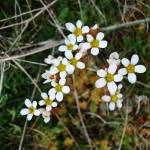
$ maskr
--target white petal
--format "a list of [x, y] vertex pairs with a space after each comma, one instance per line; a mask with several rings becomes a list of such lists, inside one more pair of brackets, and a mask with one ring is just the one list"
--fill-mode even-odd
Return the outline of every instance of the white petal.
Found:
[[39, 103], [40, 107], [41, 106], [45, 105], [45, 101], [44, 100], [40, 100]]
[[55, 81], [52, 81], [51, 84], [54, 88], [57, 84]]
[[30, 111], [26, 108], [25, 108], [21, 110], [20, 113], [22, 115], [27, 115], [29, 112]]
[[57, 102], [53, 102], [52, 105], [52, 107], [57, 107]]
[[[69, 33], [68, 38], [70, 41], [70, 42], [75, 44], [76, 40], [76, 36], [74, 34], [70, 34]], [[67, 46], [69, 44], [68, 42]]]
[[60, 78], [61, 78], [65, 79], [67, 75], [66, 71], [62, 71], [61, 73], [60, 71]]
[[84, 26], [82, 29], [82, 33], [84, 34], [89, 32], [89, 27], [88, 26]]
[[78, 67], [76, 68], [83, 69], [85, 68], [85, 64], [84, 63], [79, 61], [80, 62], [77, 62], [76, 66]]
[[41, 95], [41, 96], [43, 99], [47, 99], [48, 97], [47, 93], [42, 92]]
[[108, 67], [108, 71], [110, 74], [114, 74], [115, 73], [117, 69], [117, 65], [116, 64], [112, 64]]
[[127, 73], [127, 72], [126, 68], [123, 68], [119, 69], [118, 73], [122, 75], [126, 75]]
[[73, 58], [73, 55], [71, 51], [66, 51], [65, 54], [66, 58], [70, 60], [71, 59]]
[[60, 102], [63, 100], [63, 93], [62, 92], [58, 92], [56, 95], [56, 99], [59, 103]]
[[68, 64], [68, 60], [65, 58], [63, 58], [62, 63], [62, 64], [67, 65]]
[[100, 42], [104, 37], [104, 33], [100, 32], [99, 32], [96, 37], [96, 40], [97, 38]]
[[51, 95], [55, 95], [56, 91], [55, 88], [53, 88], [49, 90], [48, 94]]
[[37, 106], [37, 102], [35, 101], [33, 101], [32, 105], [35, 109]]
[[106, 48], [108, 43], [107, 41], [103, 40], [104, 41], [100, 41], [99, 46], [101, 48]]
[[116, 74], [114, 77], [114, 81], [116, 82], [120, 82], [123, 78], [124, 77], [120, 74]]
[[111, 59], [119, 59], [119, 54], [116, 52], [112, 52], [109, 57]]
[[82, 23], [81, 20], [78, 20], [76, 23], [77, 28], [81, 28], [82, 27]]
[[51, 111], [52, 109], [53, 108], [49, 105], [46, 106], [46, 111]]
[[128, 81], [132, 84], [136, 82], [136, 75], [133, 73], [129, 73], [128, 76]]
[[117, 88], [117, 87], [116, 83], [112, 81], [112, 82], [107, 83], [107, 86], [110, 93], [112, 95], [116, 92]]
[[49, 94], [49, 98], [53, 101], [55, 98], [55, 94], [51, 94], [50, 96]]
[[91, 48], [91, 47], [90, 43], [86, 42], [85, 43], [81, 43], [80, 47], [81, 45], [81, 50], [87, 50]]
[[54, 66], [51, 66], [50, 71], [51, 74], [54, 75], [57, 73], [58, 73], [58, 69]]
[[76, 38], [73, 34], [69, 34], [71, 35], [68, 35], [68, 38], [70, 42], [74, 45], [76, 42]]
[[123, 58], [121, 61], [121, 62], [126, 68], [128, 66], [130, 62], [129, 61], [127, 58]]
[[121, 90], [123, 86], [122, 84], [119, 84], [118, 87], [119, 90]]
[[117, 102], [117, 107], [120, 108], [122, 107], [122, 102], [123, 101], [119, 100]]
[[99, 54], [99, 48], [92, 48], [91, 50], [91, 54], [95, 56]]
[[66, 66], [66, 70], [68, 74], [72, 74], [74, 72], [75, 68], [74, 66], [69, 64], [69, 65]]
[[138, 55], [134, 54], [131, 58], [131, 64], [136, 65], [138, 63], [139, 59]]
[[27, 116], [27, 120], [30, 121], [32, 119], [33, 115], [34, 114], [28, 114]]
[[136, 65], [135, 68], [135, 72], [140, 73], [144, 73], [146, 71], [146, 67], [143, 65]]
[[83, 36], [81, 35], [77, 37], [77, 42], [79, 42], [83, 41]]
[[75, 57], [77, 60], [81, 59], [83, 54], [80, 52], [78, 52], [75, 56]]
[[106, 80], [103, 78], [101, 78], [97, 80], [95, 84], [95, 85], [97, 88], [101, 88], [105, 86], [106, 84]]
[[71, 23], [66, 23], [65, 25], [67, 29], [71, 32], [73, 32], [75, 29], [75, 25], [74, 25]]
[[48, 123], [50, 121], [50, 117], [45, 117], [44, 120], [45, 123]]
[[110, 96], [106, 95], [104, 95], [103, 97], [102, 95], [102, 100], [106, 102], [109, 102], [111, 100]]
[[28, 99], [26, 99], [25, 102], [25, 104], [27, 107], [31, 107], [32, 105], [31, 101]]
[[87, 37], [87, 41], [90, 42], [94, 41], [92, 40], [94, 39], [92, 35], [89, 34], [85, 37]]
[[78, 49], [78, 45], [74, 45], [73, 48], [73, 50], [77, 50]]
[[34, 113], [35, 116], [39, 116], [40, 115], [40, 111], [39, 110], [35, 110]]
[[101, 69], [97, 71], [97, 75], [100, 77], [104, 77], [108, 74], [107, 73], [105, 70]]
[[70, 92], [70, 90], [69, 86], [63, 86], [62, 90], [64, 94], [65, 93], [66, 94]]
[[66, 51], [67, 49], [68, 48], [64, 45], [61, 46], [57, 49], [62, 52]]
[[113, 111], [115, 108], [115, 103], [114, 102], [110, 102], [109, 107], [110, 111]]
[[66, 79], [65, 78], [61, 78], [59, 81], [60, 86], [61, 85], [64, 85], [66, 83]]

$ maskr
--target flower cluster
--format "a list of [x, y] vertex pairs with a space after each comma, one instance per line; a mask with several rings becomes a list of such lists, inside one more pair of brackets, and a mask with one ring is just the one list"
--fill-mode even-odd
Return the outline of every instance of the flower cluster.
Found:
[[[136, 73], [143, 73], [147, 70], [146, 69], [144, 65], [137, 65], [139, 59], [138, 55], [134, 54], [131, 58], [131, 60], [130, 62], [127, 58], [119, 59], [119, 55], [117, 52], [113, 52], [107, 61], [109, 65], [107, 68], [98, 70], [97, 73], [97, 74], [100, 78], [96, 81], [95, 86], [98, 88], [102, 88], [106, 86], [107, 86], [108, 91], [109, 95], [106, 95], [102, 96], [102, 100], [105, 102], [109, 102], [109, 108], [112, 112], [114, 110], [117, 105], [118, 109], [122, 107], [123, 97], [120, 91], [122, 87], [122, 84], [117, 85], [118, 82], [121, 82], [124, 76], [127, 75], [127, 78], [130, 83], [133, 84], [137, 81]], [[126, 68], [121, 68], [121, 64], [125, 67]]]
[[[33, 115], [38, 116], [41, 114], [43, 118], [45, 123], [50, 121], [51, 114], [54, 108], [58, 106], [60, 102], [62, 102], [65, 94], [67, 94], [71, 91], [69, 86], [67, 84], [67, 77], [75, 72], [76, 68], [79, 69], [85, 69], [85, 63], [83, 60], [84, 56], [92, 54], [94, 56], [98, 55], [102, 49], [107, 47], [108, 42], [104, 38], [104, 33], [102, 33], [97, 25], [95, 25], [92, 27], [84, 26], [82, 22], [78, 20], [75, 25], [69, 22], [65, 24], [66, 28], [69, 33], [67, 37], [64, 41], [64, 44], [58, 47], [58, 50], [64, 54], [64, 57], [60, 56], [55, 58], [54, 56], [50, 55], [43, 61], [48, 65], [49, 65], [49, 69], [47, 70], [41, 75], [44, 80], [43, 84], [49, 84], [49, 90], [47, 93], [43, 92], [41, 94], [42, 100], [32, 102], [28, 99], [25, 100], [25, 104], [27, 108], [21, 109], [21, 115], [27, 115], [27, 119], [30, 120], [32, 119]], [[132, 55], [131, 62], [125, 58], [120, 60], [117, 52], [112, 53], [107, 61], [109, 65], [107, 68], [98, 70], [96, 74], [100, 77], [95, 84], [97, 88], [101, 88], [105, 86], [108, 88], [108, 94], [103, 96], [102, 97], [103, 101], [109, 102], [109, 106], [110, 110], [114, 110], [116, 105], [120, 109], [122, 106], [123, 97], [120, 92], [122, 85], [117, 83], [122, 81], [124, 75], [128, 75], [129, 82], [133, 83], [136, 81], [136, 77], [135, 73], [142, 73], [146, 70], [144, 66], [140, 65], [136, 65], [138, 61], [138, 55]], [[126, 67], [119, 69], [119, 68], [122, 63]], [[41, 108], [36, 108], [38, 103]]]

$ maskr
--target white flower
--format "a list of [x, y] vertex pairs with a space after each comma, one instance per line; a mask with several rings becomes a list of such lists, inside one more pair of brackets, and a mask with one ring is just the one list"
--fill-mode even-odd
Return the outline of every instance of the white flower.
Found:
[[137, 78], [136, 79], [136, 74], [134, 73], [144, 73], [146, 71], [146, 67], [143, 65], [137, 65], [137, 64], [139, 60], [139, 59], [138, 55], [134, 54], [131, 58], [131, 60], [130, 62], [127, 58], [123, 58], [121, 61], [121, 63], [126, 67], [124, 68], [123, 68], [118, 71], [120, 73], [118, 74], [124, 75], [128, 74], [128, 81], [133, 84], [134, 83], [136, 82]]
[[92, 35], [88, 34], [87, 37], [87, 41], [89, 41], [81, 44], [81, 50], [83, 51], [87, 51], [85, 50], [91, 49], [91, 54], [95, 56], [99, 54], [99, 50], [100, 48], [104, 48], [107, 47], [107, 43], [109, 43], [105, 40], [103, 40], [104, 36], [104, 33], [100, 32], [99, 32], [96, 37], [96, 40]]
[[54, 101], [55, 97], [56, 96], [52, 95], [49, 96], [45, 93], [41, 93], [41, 97], [44, 99], [39, 101], [39, 105], [42, 106], [46, 105], [46, 111], [51, 111], [52, 107], [57, 107], [57, 102]]
[[50, 70], [50, 74], [54, 75], [58, 73], [60, 73], [60, 78], [65, 78], [67, 74], [68, 72], [68, 74], [72, 74], [74, 70], [74, 68], [71, 64], [70, 66], [69, 63], [67, 59], [65, 58], [63, 58], [62, 61], [59, 61], [55, 62], [55, 65], [51, 66]]
[[43, 108], [41, 108], [40, 111], [42, 115], [43, 119], [44, 117], [44, 122], [47, 123], [50, 121], [51, 112], [49, 111], [47, 111]]
[[122, 96], [123, 98], [122, 94], [117, 92], [118, 93], [107, 95], [102, 96], [102, 100], [105, 102], [109, 102], [109, 107], [110, 111], [113, 111], [114, 110], [116, 106], [120, 109], [122, 106], [123, 99]]
[[44, 77], [45, 81], [43, 82], [44, 84], [47, 83], [54, 81], [56, 81], [57, 78], [56, 75], [52, 75], [50, 71], [48, 70], [46, 70], [45, 73], [44, 73], [41, 75], [43, 79]]
[[119, 74], [115, 74], [115, 73], [117, 69], [117, 65], [112, 64], [112, 65], [109, 66], [107, 70], [101, 69], [97, 71], [97, 75], [101, 78], [97, 80], [95, 84], [97, 88], [101, 88], [105, 86], [106, 84], [108, 88], [108, 89], [111, 94], [114, 94], [116, 92], [117, 88], [117, 86], [115, 82], [120, 82], [123, 78], [123, 76]]
[[56, 100], [60, 102], [61, 101], [63, 100], [63, 94], [66, 94], [70, 92], [70, 90], [69, 86], [65, 86], [65, 84], [64, 80], [60, 79], [59, 82], [60, 83], [52, 82], [52, 86], [55, 88], [51, 88], [48, 93], [50, 96], [55, 96]]
[[37, 103], [38, 102], [34, 101], [31, 103], [32, 102], [28, 99], [26, 99], [25, 102], [25, 104], [27, 108], [22, 109], [20, 112], [21, 115], [27, 115], [27, 120], [31, 120], [33, 116], [33, 115], [38, 116], [40, 115], [40, 111], [38, 110], [37, 109]]
[[75, 66], [76, 67], [80, 69], [84, 69], [85, 68], [85, 64], [79, 60], [82, 58], [82, 53], [79, 52], [77, 53], [76, 54], [74, 57], [72, 53], [69, 54], [69, 53], [65, 56], [68, 58], [69, 62], [69, 64], [71, 64], [74, 68], [75, 70]]
[[60, 56], [56, 58], [53, 57], [55, 56], [49, 55], [48, 54], [48, 58], [45, 58], [44, 61], [45, 63], [50, 64], [55, 64], [55, 62], [63, 60], [62, 59], [62, 57]]
[[78, 45], [76, 45], [76, 38], [74, 37], [70, 38], [72, 37], [68, 36], [68, 39], [65, 39], [65, 44], [67, 45], [64, 45], [60, 46], [58, 50], [62, 52], [65, 52], [65, 56], [69, 53], [70, 53], [78, 49]]
[[71, 32], [73, 33], [69, 35], [70, 37], [71, 39], [71, 37], [74, 38], [74, 36], [77, 40], [77, 42], [79, 42], [83, 41], [84, 37], [83, 39], [83, 35], [89, 32], [89, 27], [87, 26], [83, 26], [82, 22], [79, 20], [76, 22], [76, 27], [74, 24], [70, 23], [70, 22], [65, 24], [66, 28]]
[[110, 54], [109, 59], [107, 59], [107, 62], [110, 64], [108, 65], [113, 64], [119, 65], [120, 63], [119, 54], [116, 52], [114, 52]]

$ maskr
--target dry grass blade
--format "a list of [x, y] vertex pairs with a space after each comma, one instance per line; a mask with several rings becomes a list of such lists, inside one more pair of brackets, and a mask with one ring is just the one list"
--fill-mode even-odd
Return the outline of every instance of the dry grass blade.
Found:
[[5, 69], [5, 62], [1, 64], [0, 69], [1, 74], [0, 79], [0, 96], [1, 94], [3, 85], [3, 81]]
[[19, 54], [14, 56], [10, 56], [5, 58], [1, 58], [0, 61], [0, 63], [7, 61], [16, 59], [28, 56], [41, 52], [42, 52], [48, 49], [56, 47], [63, 43], [63, 40], [60, 41], [50, 40], [48, 41], [46, 41], [48, 42], [44, 45], [37, 48], [35, 48], [30, 51], [23, 54]]

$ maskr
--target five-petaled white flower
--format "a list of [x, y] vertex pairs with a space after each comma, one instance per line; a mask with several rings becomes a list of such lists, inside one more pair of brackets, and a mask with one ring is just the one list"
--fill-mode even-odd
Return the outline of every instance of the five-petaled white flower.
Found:
[[105, 69], [101, 69], [97, 71], [97, 75], [101, 78], [97, 80], [95, 84], [97, 88], [101, 88], [105, 86], [107, 84], [108, 89], [111, 94], [114, 94], [116, 92], [117, 88], [117, 86], [115, 82], [120, 82], [123, 78], [123, 76], [119, 74], [115, 74], [117, 69], [117, 65], [113, 64], [109, 66], [108, 69], [104, 70]]
[[88, 50], [89, 48], [91, 50], [91, 54], [95, 56], [99, 54], [99, 49], [102, 48], [106, 48], [107, 47], [107, 43], [109, 43], [105, 40], [103, 40], [104, 36], [104, 33], [100, 32], [99, 32], [96, 37], [96, 40], [92, 35], [88, 34], [87, 35], [87, 42], [81, 44], [81, 50], [84, 51]]
[[39, 105], [42, 106], [46, 105], [44, 106], [46, 106], [46, 111], [51, 111], [52, 107], [57, 107], [57, 102], [54, 101], [55, 97], [55, 95], [49, 95], [49, 97], [46, 93], [42, 92], [44, 93], [41, 93], [41, 96], [43, 99], [39, 101]]
[[109, 108], [112, 112], [114, 110], [116, 106], [120, 109], [122, 106], [123, 99], [123, 95], [119, 92], [120, 90], [119, 88], [116, 92], [116, 93], [108, 95], [106, 95], [102, 96], [102, 100], [105, 102], [108, 102], [109, 104]]
[[54, 75], [58, 73], [60, 73], [60, 78], [65, 78], [67, 74], [68, 72], [68, 74], [72, 74], [74, 70], [74, 67], [71, 65], [69, 65], [69, 61], [65, 58], [64, 58], [60, 61], [55, 62], [55, 64], [51, 66], [50, 70], [50, 74]]
[[42, 108], [40, 109], [39, 109], [41, 114], [43, 118], [45, 123], [48, 123], [50, 120], [51, 112], [50, 111], [46, 111], [46, 109]]
[[119, 65], [120, 63], [119, 54], [116, 52], [114, 52], [110, 54], [109, 59], [107, 59], [107, 62], [110, 64], [108, 65], [113, 64]]
[[44, 73], [41, 75], [43, 79], [44, 77], [45, 81], [43, 82], [44, 84], [47, 83], [54, 81], [56, 81], [57, 78], [56, 75], [52, 75], [50, 71], [51, 70], [46, 70], [45, 73]]
[[71, 38], [75, 38], [74, 37], [78, 40], [76, 41], [79, 42], [83, 41], [84, 38], [83, 35], [89, 32], [89, 27], [87, 26], [83, 26], [82, 22], [79, 20], [76, 22], [76, 27], [74, 24], [70, 23], [70, 22], [65, 24], [66, 28], [71, 32], [73, 33], [69, 35]]
[[60, 46], [58, 50], [62, 52], [65, 52], [65, 57], [69, 52], [69, 54], [72, 53], [72, 52], [77, 50], [78, 49], [78, 45], [76, 43], [76, 38], [74, 37], [70, 38], [72, 37], [68, 36], [68, 39], [65, 39], [65, 44], [67, 45], [64, 45]]
[[51, 97], [52, 96], [54, 95], [57, 101], [59, 101], [59, 102], [63, 100], [63, 94], [66, 94], [70, 92], [70, 90], [69, 86], [66, 86], [64, 80], [60, 79], [59, 82], [60, 83], [53, 82], [51, 83], [53, 87], [53, 88], [50, 89], [48, 93]]
[[80, 69], [84, 69], [85, 68], [85, 64], [79, 60], [82, 58], [82, 53], [79, 52], [75, 54], [75, 55], [74, 57], [72, 53], [69, 54], [69, 53], [65, 56], [68, 58], [69, 62], [69, 64], [71, 64], [74, 68], [75, 70], [75, 66], [76, 67]]
[[128, 74], [128, 81], [133, 84], [134, 83], [136, 82], [137, 78], [136, 79], [136, 74], [134, 73], [144, 73], [146, 71], [146, 67], [143, 65], [137, 65], [137, 64], [139, 60], [139, 59], [138, 55], [134, 54], [131, 58], [131, 60], [130, 62], [127, 58], [123, 58], [121, 61], [121, 63], [126, 67], [124, 68], [123, 68], [118, 71], [120, 75], [121, 74], [124, 75]]
[[32, 102], [28, 99], [26, 99], [25, 102], [25, 104], [27, 108], [23, 108], [20, 112], [21, 115], [27, 115], [27, 120], [31, 120], [33, 116], [33, 115], [38, 116], [40, 115], [40, 111], [38, 110], [37, 109], [37, 103], [38, 102], [34, 101], [31, 103]]

